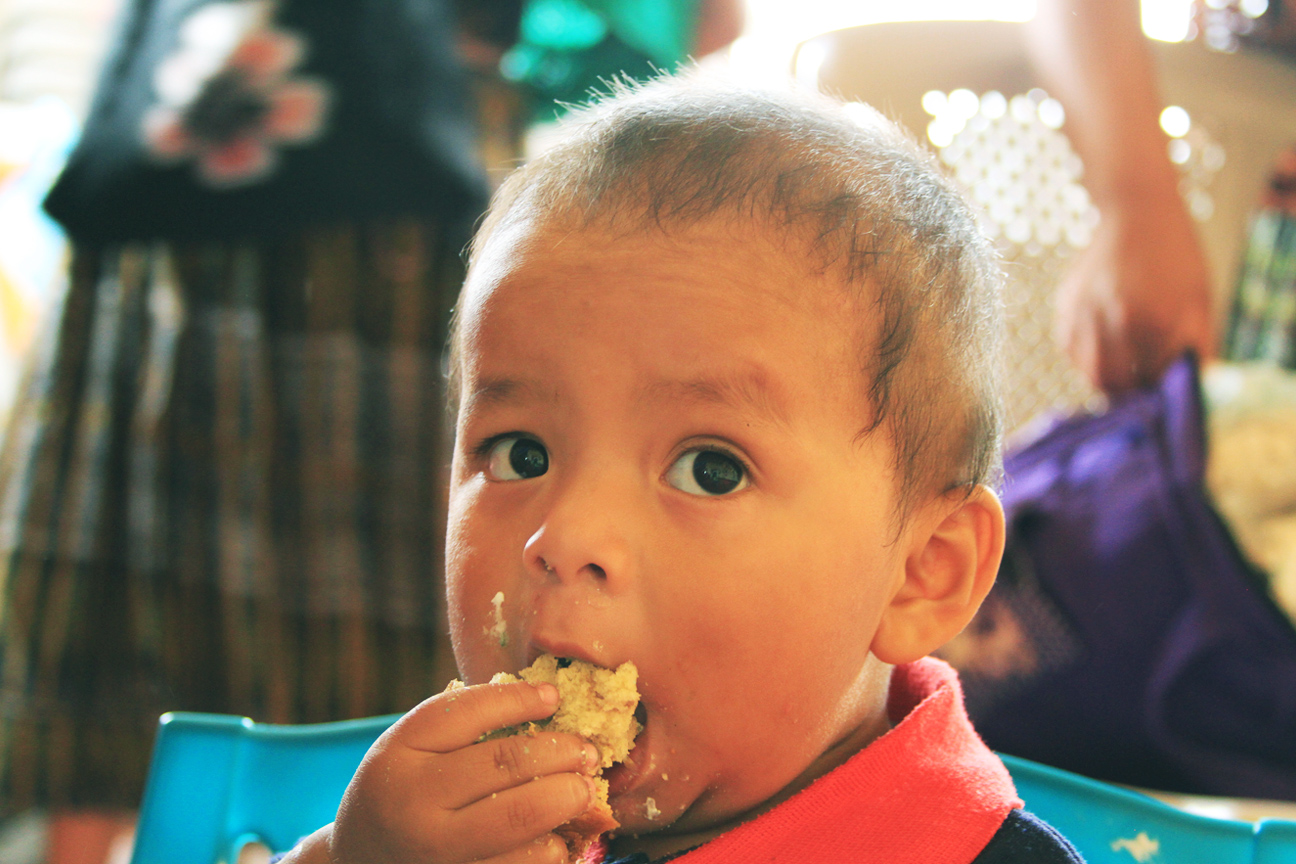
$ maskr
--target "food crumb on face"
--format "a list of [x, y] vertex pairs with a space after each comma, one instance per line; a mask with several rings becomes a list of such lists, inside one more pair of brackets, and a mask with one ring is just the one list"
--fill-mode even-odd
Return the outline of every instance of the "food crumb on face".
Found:
[[667, 773], [663, 772], [661, 775], [661, 779], [664, 781], [668, 781], [669, 779]]
[[651, 797], [647, 797], [645, 800], [645, 815], [648, 820], [654, 820], [661, 815], [661, 811], [657, 808], [655, 799]]
[[508, 647], [508, 635], [502, 609], [505, 594], [501, 591], [495, 594], [491, 601], [493, 609], [493, 625], [489, 627], [483, 627], [484, 634], [498, 641], [500, 647]]

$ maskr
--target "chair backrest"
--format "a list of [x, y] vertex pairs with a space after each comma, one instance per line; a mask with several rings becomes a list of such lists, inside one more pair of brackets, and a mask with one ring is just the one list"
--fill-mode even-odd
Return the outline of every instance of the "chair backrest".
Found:
[[132, 864], [233, 864], [244, 844], [259, 841], [277, 853], [291, 848], [297, 840], [332, 821], [348, 783], [370, 745], [398, 718], [394, 715], [339, 722], [291, 726], [259, 723], [238, 716], [175, 712], [161, 718], [138, 827]]
[[[349, 781], [367, 749], [396, 719], [395, 715], [335, 723], [294, 726], [263, 724], [228, 715], [173, 713], [162, 718], [140, 818], [132, 864], [232, 864], [245, 843], [262, 842], [274, 852], [286, 851], [299, 839], [331, 821]], [[1256, 824], [1191, 815], [1140, 794], [1018, 758], [1003, 756], [1027, 808], [1056, 827], [1075, 844], [1090, 864], [1296, 864], [1296, 822], [1265, 820]]]
[[1142, 794], [1020, 758], [1001, 755], [1028, 810], [1054, 826], [1075, 845], [1090, 864], [1296, 864], [1296, 822], [1270, 819], [1254, 823], [1189, 814]]

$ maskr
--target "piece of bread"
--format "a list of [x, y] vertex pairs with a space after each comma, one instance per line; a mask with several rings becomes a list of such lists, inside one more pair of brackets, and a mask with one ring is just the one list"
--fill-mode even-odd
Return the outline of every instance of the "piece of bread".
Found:
[[[602, 770], [626, 758], [641, 728], [634, 715], [639, 699], [637, 688], [637, 668], [629, 660], [613, 670], [578, 660], [563, 660], [547, 654], [541, 656], [529, 667], [516, 674], [497, 673], [490, 683], [504, 683], [522, 680], [532, 684], [553, 683], [559, 691], [560, 701], [555, 713], [545, 720], [499, 730], [485, 737], [492, 738], [543, 731], [554, 731], [575, 734], [593, 743], [600, 753], [600, 766], [594, 778], [598, 793], [595, 803], [587, 812], [554, 830], [568, 846], [569, 860], [577, 862], [600, 835], [619, 826], [608, 804], [608, 784], [601, 776]], [[458, 682], [452, 682], [451, 688], [463, 685]]]

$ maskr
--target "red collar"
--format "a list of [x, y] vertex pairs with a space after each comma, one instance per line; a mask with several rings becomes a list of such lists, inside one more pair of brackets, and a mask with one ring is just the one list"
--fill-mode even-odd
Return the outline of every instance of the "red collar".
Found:
[[1022, 806], [1006, 768], [978, 737], [967, 717], [956, 672], [941, 660], [927, 658], [894, 668], [887, 707], [895, 727], [849, 760], [778, 807], [676, 859], [679, 864], [728, 864], [777, 861], [781, 864], [821, 864], [832, 861], [885, 862], [889, 864], [969, 864], [986, 846], [1011, 809]]

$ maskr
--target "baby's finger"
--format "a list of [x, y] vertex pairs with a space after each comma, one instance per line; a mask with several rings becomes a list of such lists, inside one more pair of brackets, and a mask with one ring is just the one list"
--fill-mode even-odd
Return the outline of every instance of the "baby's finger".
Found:
[[521, 846], [525, 846], [588, 810], [596, 796], [592, 781], [583, 775], [568, 773], [545, 776], [521, 786], [495, 793], [456, 812], [452, 818], [455, 834], [462, 839], [463, 847], [457, 851], [459, 858], [471, 859], [489, 857]]
[[447, 753], [469, 746], [486, 734], [499, 729], [549, 717], [555, 710], [559, 699], [557, 689], [551, 684], [533, 685], [521, 682], [489, 684], [448, 691], [426, 700], [400, 719], [396, 732], [402, 744], [411, 748], [439, 753]]
[[459, 809], [488, 796], [552, 774], [567, 773], [592, 773], [600, 763], [598, 750], [594, 745], [574, 735], [551, 733], [540, 733], [533, 735], [525, 734], [485, 741], [439, 758], [435, 768], [440, 805], [452, 809]]
[[480, 861], [479, 864], [566, 864], [569, 860], [566, 844], [556, 835], [551, 833], [542, 836], [531, 842], [503, 853]]

